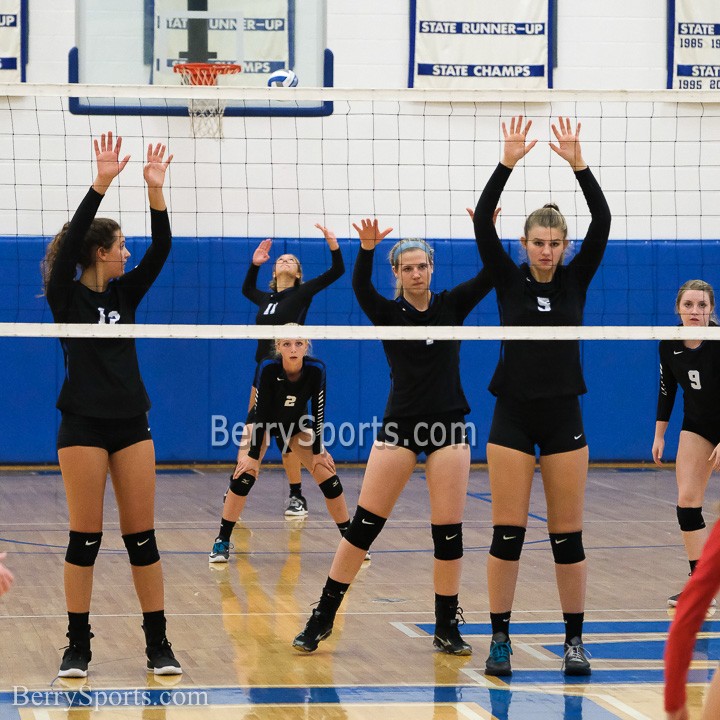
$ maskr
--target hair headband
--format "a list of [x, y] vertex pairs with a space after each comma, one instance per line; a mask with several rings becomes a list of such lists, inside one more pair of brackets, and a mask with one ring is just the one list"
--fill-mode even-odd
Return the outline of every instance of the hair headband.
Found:
[[425, 252], [432, 262], [433, 251], [425, 241], [417, 239], [407, 239], [399, 242], [392, 252], [391, 262], [393, 266], [397, 264], [398, 257], [401, 253], [411, 249], [419, 249]]

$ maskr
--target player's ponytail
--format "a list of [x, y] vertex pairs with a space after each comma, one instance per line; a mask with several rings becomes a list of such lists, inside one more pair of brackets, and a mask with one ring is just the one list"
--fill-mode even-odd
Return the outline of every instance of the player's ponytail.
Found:
[[[91, 223], [79, 249], [76, 263], [83, 270], [95, 264], [95, 252], [98, 247], [108, 251], [115, 241], [120, 227], [116, 221], [108, 218], [95, 218]], [[62, 228], [48, 245], [45, 256], [41, 263], [41, 272], [43, 280], [43, 287], [45, 291], [58, 253], [65, 242], [70, 223], [64, 223]]]

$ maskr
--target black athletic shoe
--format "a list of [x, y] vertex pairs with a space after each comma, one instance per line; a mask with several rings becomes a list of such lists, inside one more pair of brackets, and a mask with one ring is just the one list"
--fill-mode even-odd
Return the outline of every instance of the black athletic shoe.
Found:
[[320, 642], [330, 636], [332, 632], [333, 621], [322, 615], [319, 610], [315, 608], [303, 631], [297, 635], [293, 641], [292, 645], [299, 650], [306, 652], [312, 652], [316, 650]]
[[472, 647], [464, 641], [459, 631], [459, 623], [464, 621], [461, 608], [457, 608], [457, 615], [460, 617], [453, 618], [448, 622], [436, 622], [433, 645], [444, 653], [461, 656], [467, 656], [472, 654]]
[[[81, 678], [87, 677], [88, 673], [88, 665], [92, 657], [90, 646], [90, 639], [94, 636], [91, 632], [86, 641], [81, 641], [71, 640], [64, 653], [58, 673], [58, 677]], [[66, 636], [70, 638], [69, 632]]]
[[492, 636], [489, 655], [486, 661], [485, 675], [503, 677], [512, 675], [510, 656], [512, 654], [511, 641], [505, 633], [499, 632]]
[[591, 669], [587, 651], [585, 650], [582, 642], [579, 637], [574, 637], [569, 643], [565, 643], [564, 648], [565, 651], [562, 666], [562, 670], [566, 676], [587, 676], [591, 675]]
[[165, 637], [159, 644], [146, 647], [147, 663], [147, 670], [158, 676], [182, 674], [182, 669], [173, 652], [171, 644]]

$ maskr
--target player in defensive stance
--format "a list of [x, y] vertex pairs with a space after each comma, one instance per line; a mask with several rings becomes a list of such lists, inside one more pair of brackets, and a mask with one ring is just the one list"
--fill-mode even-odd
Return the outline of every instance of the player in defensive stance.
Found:
[[[360, 568], [366, 552], [381, 531], [415, 467], [420, 453], [426, 453], [426, 477], [429, 489], [432, 538], [434, 546], [435, 632], [433, 644], [443, 652], [456, 655], [470, 655], [472, 650], [459, 633], [459, 619], [463, 619], [458, 597], [463, 552], [462, 525], [470, 468], [470, 449], [467, 441], [465, 416], [470, 410], [461, 385], [459, 363], [460, 341], [382, 341], [393, 379], [381, 429], [369, 455], [355, 516], [335, 555], [320, 601], [302, 632], [294, 639], [293, 647], [311, 653], [331, 634], [335, 617], [345, 593]], [[492, 288], [486, 271], [452, 289], [436, 293], [430, 290], [433, 267], [433, 251], [423, 239], [404, 239], [395, 244], [390, 252], [390, 263], [397, 283], [394, 301], [381, 296], [370, 282], [375, 248], [393, 229], [379, 230], [377, 220], [366, 219], [353, 227], [358, 231], [361, 244], [353, 275], [353, 288], [363, 310], [374, 325], [439, 326], [460, 326], [474, 307]]]
[[252, 428], [244, 436], [238, 453], [237, 464], [231, 478], [229, 490], [225, 497], [219, 533], [209, 557], [211, 563], [228, 562], [231, 533], [245, 506], [248, 495], [257, 478], [262, 458], [267, 448], [268, 437], [274, 437], [282, 453], [292, 451], [317, 482], [324, 496], [329, 513], [343, 534], [349, 526], [350, 519], [341, 482], [336, 473], [332, 456], [321, 446], [325, 407], [326, 369], [322, 361], [308, 355], [309, 343], [306, 339], [284, 338], [275, 341], [277, 357], [264, 359], [258, 367], [255, 383], [256, 389]]
[[[487, 567], [492, 637], [486, 668], [487, 675], [506, 676], [511, 675], [510, 619], [528, 516], [537, 445], [547, 504], [549, 535], [566, 632], [563, 668], [565, 675], [588, 675], [591, 671], [582, 640], [587, 570], [582, 538], [584, 498], [589, 456], [578, 396], [585, 393], [578, 341], [503, 341], [500, 359], [488, 389], [497, 397], [487, 448], [492, 505], [493, 533]], [[480, 197], [473, 218], [479, 253], [496, 289], [502, 322], [506, 326], [549, 326], [582, 325], [587, 289], [601, 261], [608, 241], [611, 214], [601, 189], [583, 158], [579, 140], [580, 126], [573, 132], [569, 119], [560, 118], [557, 126], [552, 126], [558, 144], [550, 144], [551, 149], [571, 166], [588, 204], [592, 219], [579, 253], [565, 266], [562, 259], [568, 244], [566, 220], [555, 205], [549, 204], [533, 212], [526, 220], [521, 242], [527, 253], [527, 262], [518, 267], [504, 249], [493, 222], [502, 191], [515, 166], [537, 143], [526, 139], [531, 123], [513, 117], [508, 130], [503, 122], [504, 141], [502, 158]]]
[[[720, 362], [720, 343], [712, 341], [690, 340], [666, 340], [659, 343], [660, 365], [660, 376], [655, 435], [652, 448], [652, 457], [656, 464], [662, 464], [666, 432], [673, 408], [678, 386], [683, 389], [684, 411], [676, 460], [676, 477], [678, 489], [677, 516], [692, 575], [708, 535], [703, 515], [705, 491], [712, 471], [720, 469]], [[677, 295], [675, 307], [683, 327], [705, 327], [715, 324], [715, 298], [712, 286], [701, 280], [690, 280], [683, 284]], [[673, 607], [678, 603], [679, 593], [668, 597], [668, 605]]]
[[[64, 677], [86, 677], [91, 658], [89, 613], [93, 582], [93, 570], [102, 539], [104, 491], [109, 470], [118, 506], [120, 526], [143, 616], [148, 670], [159, 676], [182, 673], [166, 636], [163, 574], [154, 530], [155, 456], [147, 415], [151, 405], [140, 374], [134, 339], [65, 338], [61, 341], [65, 362], [65, 377], [56, 406], [63, 412], [56, 445], [68, 503], [70, 530], [64, 572], [69, 644], [63, 656], [58, 675]], [[126, 165], [130, 156], [120, 157], [122, 139], [109, 133], [94, 141], [97, 169], [95, 180], [74, 215], [48, 246], [44, 263], [45, 292], [56, 323], [134, 323], [136, 309], [162, 269], [171, 249], [171, 231], [162, 187], [172, 155], [165, 159], [165, 145], [148, 146], [144, 175], [149, 197], [152, 243], [138, 265], [126, 274], [125, 265], [130, 256], [122, 231], [114, 220], [94, 217], [109, 186]]]
[[[331, 253], [331, 267], [323, 273], [304, 282], [301, 263], [296, 256], [286, 253], [279, 256], [273, 266], [270, 292], [260, 290], [257, 286], [259, 268], [269, 260], [272, 239], [263, 240], [256, 249], [242, 287], [243, 295], [259, 307], [255, 320], [258, 325], [304, 324], [306, 316], [315, 295], [333, 283], [344, 274], [344, 265], [341, 251], [335, 233], [319, 224], [315, 225], [323, 234]], [[284, 515], [289, 518], [306, 516], [308, 512], [307, 501], [302, 494], [301, 473], [301, 462], [290, 452], [284, 452], [281, 457], [289, 482], [290, 497]], [[275, 353], [274, 340], [259, 339], [255, 357], [256, 364]], [[252, 411], [255, 401], [255, 386], [251, 390], [246, 426], [252, 425]]]

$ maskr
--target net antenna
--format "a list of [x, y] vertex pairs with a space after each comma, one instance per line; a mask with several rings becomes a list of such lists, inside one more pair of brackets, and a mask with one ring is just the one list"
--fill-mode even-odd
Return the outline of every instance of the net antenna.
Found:
[[[191, 119], [193, 137], [222, 139], [222, 118], [224, 114], [226, 104], [223, 100], [207, 99], [195, 99], [191, 97], [188, 104], [188, 113]], [[173, 66], [173, 72], [180, 74], [182, 85], [203, 86], [215, 86], [219, 75], [239, 74], [242, 69], [240, 65], [229, 63], [179, 63]]]

